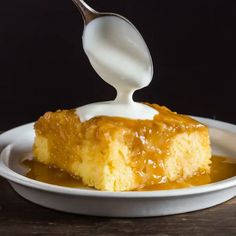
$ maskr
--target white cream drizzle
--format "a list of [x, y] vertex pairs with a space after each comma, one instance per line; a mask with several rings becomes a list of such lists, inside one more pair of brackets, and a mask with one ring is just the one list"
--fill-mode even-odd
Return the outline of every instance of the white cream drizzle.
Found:
[[81, 121], [83, 122], [97, 116], [111, 116], [128, 118], [133, 119], [152, 119], [158, 112], [154, 109], [146, 105], [139, 103], [133, 101], [133, 93], [137, 90], [148, 86], [152, 80], [153, 74], [152, 60], [147, 46], [137, 29], [122, 18], [114, 16], [105, 16], [97, 18], [92, 21], [85, 27], [83, 35], [83, 46], [91, 64], [99, 76], [106, 82], [114, 87], [117, 92], [117, 98], [113, 101], [101, 102], [90, 104], [77, 108], [76, 112], [80, 118]]

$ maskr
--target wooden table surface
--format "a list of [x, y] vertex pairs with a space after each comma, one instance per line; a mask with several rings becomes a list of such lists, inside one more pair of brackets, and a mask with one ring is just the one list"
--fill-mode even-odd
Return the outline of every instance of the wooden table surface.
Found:
[[231, 200], [223, 204], [209, 209], [191, 213], [172, 216], [134, 219], [130, 218], [103, 218], [69, 214], [47, 209], [29, 202], [25, 200], [13, 191], [7, 181], [0, 177], [0, 236], [11, 235], [15, 236], [22, 235], [76, 235], [158, 235], [162, 236], [173, 235], [184, 235], [188, 236], [199, 235], [210, 235], [214, 236], [221, 235], [236, 235], [236, 199]]

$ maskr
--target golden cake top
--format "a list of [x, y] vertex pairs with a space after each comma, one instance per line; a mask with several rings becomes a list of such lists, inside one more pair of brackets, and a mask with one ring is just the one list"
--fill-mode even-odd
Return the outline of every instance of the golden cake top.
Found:
[[[88, 124], [91, 125], [91, 123], [107, 126], [107, 129], [114, 128], [114, 125], [121, 127], [127, 128], [134, 128], [138, 126], [144, 126], [151, 128], [153, 125], [158, 126], [160, 130], [165, 129], [169, 129], [169, 131], [177, 132], [180, 131], [180, 132], [187, 129], [193, 129], [205, 127], [204, 125], [193, 119], [185, 115], [181, 115], [173, 112], [164, 106], [160, 106], [156, 104], [151, 104], [145, 103], [160, 112], [155, 116], [153, 120], [135, 120], [118, 117], [114, 117], [102, 116], [93, 118], [85, 123], [81, 126], [81, 122], [78, 122], [79, 117], [75, 114], [75, 110], [71, 109], [72, 110], [59, 110], [55, 113], [56, 112], [48, 112], [42, 117], [38, 121], [35, 125], [41, 132], [46, 131], [47, 134], [49, 129], [50, 130], [52, 119], [59, 125], [63, 123], [67, 123], [68, 119], [70, 119], [70, 121], [74, 120], [74, 124], [78, 128], [84, 126], [86, 129], [86, 123], [90, 123]], [[46, 124], [45, 121], [49, 121], [47, 126]], [[71, 125], [71, 122], [68, 122], [68, 125]], [[59, 114], [57, 117], [57, 113]]]

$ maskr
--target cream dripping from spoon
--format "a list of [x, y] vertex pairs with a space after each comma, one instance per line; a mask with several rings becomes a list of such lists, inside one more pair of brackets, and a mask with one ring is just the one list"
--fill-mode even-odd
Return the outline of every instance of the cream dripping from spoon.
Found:
[[137, 90], [145, 87], [149, 85], [153, 76], [153, 66], [151, 56], [147, 46], [141, 35], [135, 27], [128, 20], [121, 16], [111, 13], [99, 13], [90, 8], [83, 0], [73, 0], [76, 5], [82, 14], [85, 24], [83, 35], [83, 47], [88, 57], [91, 64], [99, 76], [106, 82], [115, 88], [117, 92], [117, 98], [113, 101], [101, 102], [90, 104], [77, 108], [76, 112], [82, 122], [98, 116], [105, 116], [122, 117], [132, 119], [154, 119], [152, 118], [159, 113], [156, 110], [144, 104], [138, 103], [133, 101], [133, 93]]

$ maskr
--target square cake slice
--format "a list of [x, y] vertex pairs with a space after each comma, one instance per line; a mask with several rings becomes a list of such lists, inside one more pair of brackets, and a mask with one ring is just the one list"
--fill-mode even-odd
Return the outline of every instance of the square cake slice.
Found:
[[66, 110], [54, 112], [48, 112], [37, 121], [35, 125], [36, 136], [33, 151], [36, 160], [44, 164], [57, 167], [67, 172], [73, 176], [81, 178], [85, 185], [101, 190], [110, 191], [125, 191], [141, 189], [149, 186], [158, 185], [169, 182], [180, 182], [199, 174], [210, 173], [211, 152], [208, 128], [202, 124], [186, 116], [175, 113], [166, 108], [155, 105], [149, 105], [160, 112], [155, 116], [153, 120], [133, 120], [115, 117], [97, 117], [82, 123], [74, 110]]

